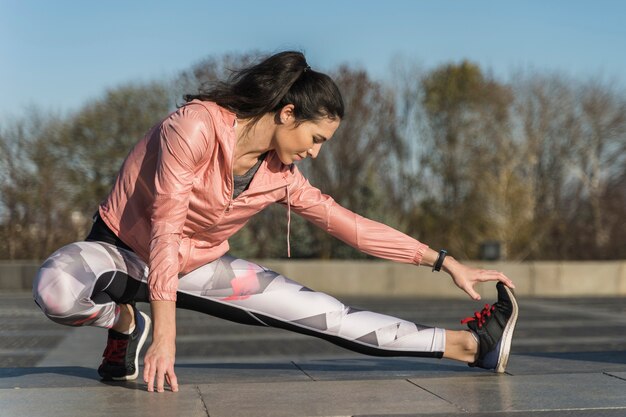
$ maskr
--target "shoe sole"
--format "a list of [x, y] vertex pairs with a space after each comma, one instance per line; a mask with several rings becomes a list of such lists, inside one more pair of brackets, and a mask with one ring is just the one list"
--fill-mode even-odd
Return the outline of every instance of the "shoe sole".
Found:
[[518, 305], [516, 299], [512, 290], [505, 286], [505, 290], [506, 290], [512, 305], [512, 313], [508, 322], [503, 331], [502, 340], [503, 345], [498, 358], [497, 366], [495, 370], [496, 373], [504, 373], [509, 359], [509, 357], [513, 333], [518, 317]]
[[139, 371], [138, 360], [140, 352], [146, 340], [151, 328], [151, 320], [149, 316], [142, 312], [139, 313], [145, 321], [144, 331], [140, 338], [136, 351], [134, 360], [135, 370], [134, 374], [128, 375], [121, 377], [112, 377], [111, 379], [115, 381], [127, 381], [134, 380], [138, 377]]

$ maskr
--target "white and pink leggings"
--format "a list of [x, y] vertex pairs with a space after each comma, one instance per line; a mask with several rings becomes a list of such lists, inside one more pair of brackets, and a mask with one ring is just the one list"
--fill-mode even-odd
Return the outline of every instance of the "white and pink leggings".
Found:
[[[329, 295], [311, 290], [277, 273], [251, 262], [226, 255], [179, 278], [177, 307], [193, 310], [240, 323], [277, 327], [322, 338], [353, 351], [376, 356], [401, 356], [442, 357], [445, 344], [445, 330], [416, 324], [394, 317], [348, 307]], [[104, 242], [86, 241], [69, 244], [58, 250], [43, 263], [35, 279], [33, 293], [35, 301], [50, 319], [61, 324], [73, 326], [89, 325], [109, 328], [114, 324], [118, 303], [148, 302], [147, 279], [148, 267], [135, 253]]]

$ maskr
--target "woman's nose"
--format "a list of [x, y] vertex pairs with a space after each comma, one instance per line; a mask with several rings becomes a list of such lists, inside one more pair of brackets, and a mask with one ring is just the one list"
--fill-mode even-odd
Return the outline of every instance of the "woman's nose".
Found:
[[311, 158], [315, 159], [319, 153], [319, 152], [321, 148], [321, 144], [316, 144], [306, 152], [311, 156]]

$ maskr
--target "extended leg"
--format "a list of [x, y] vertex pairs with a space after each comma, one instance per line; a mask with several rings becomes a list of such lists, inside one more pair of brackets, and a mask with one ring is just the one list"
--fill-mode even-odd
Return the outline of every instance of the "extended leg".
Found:
[[224, 255], [218, 260], [202, 267], [182, 277], [179, 282], [178, 305], [234, 321], [250, 324], [264, 325], [286, 329], [322, 338], [353, 351], [376, 356], [409, 356], [442, 357], [445, 347], [445, 330], [424, 326], [394, 317], [368, 311], [362, 311], [346, 306], [329, 295], [313, 291], [285, 277], [251, 262]]

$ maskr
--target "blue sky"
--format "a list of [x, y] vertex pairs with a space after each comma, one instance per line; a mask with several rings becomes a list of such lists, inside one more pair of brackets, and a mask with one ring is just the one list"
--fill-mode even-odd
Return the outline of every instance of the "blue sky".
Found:
[[0, 117], [26, 114], [28, 107], [34, 104], [42, 109], [62, 112], [75, 110], [91, 99], [99, 97], [107, 88], [128, 82], [167, 78], [209, 55], [256, 50], [271, 52], [287, 49], [303, 50], [314, 68], [324, 70], [346, 63], [364, 67], [376, 78], [385, 78], [390, 72], [392, 58], [398, 56], [430, 68], [442, 63], [470, 59], [505, 80], [518, 68], [557, 71], [582, 79], [597, 76], [616, 81], [622, 88], [626, 82], [626, 2], [618, 0], [542, 0], [512, 1], [392, 0], [242, 1], [185, 0], [180, 2], [153, 0], [98, 1], [84, 0], [0, 0]]

